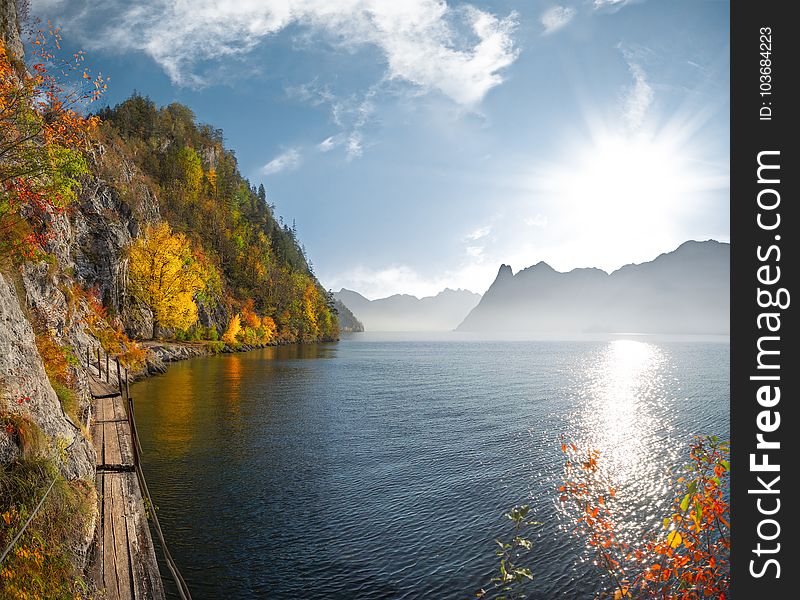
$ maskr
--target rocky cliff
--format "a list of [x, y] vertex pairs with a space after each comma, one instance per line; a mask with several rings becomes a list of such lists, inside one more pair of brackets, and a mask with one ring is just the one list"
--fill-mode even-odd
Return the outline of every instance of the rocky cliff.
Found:
[[[93, 536], [96, 517], [93, 487], [95, 471], [95, 452], [85, 428], [90, 404], [88, 382], [75, 357], [82, 349], [100, 345], [87, 330], [84, 319], [87, 309], [86, 302], [73, 296], [72, 289], [77, 283], [76, 273], [89, 267], [85, 261], [76, 260], [80, 228], [87, 229], [82, 209], [73, 214], [53, 215], [50, 225], [54, 233], [48, 241], [46, 259], [13, 266], [4, 261], [0, 266], [0, 458], [0, 482], [3, 494], [30, 493], [37, 501], [42, 491], [36, 484], [56, 476], [60, 482], [52, 496], [68, 499], [60, 508], [68, 511], [77, 506], [83, 507], [63, 541], [67, 548], [67, 557], [78, 570], [82, 568]], [[19, 35], [15, 2], [4, 0], [0, 4], [0, 38], [13, 59], [21, 59], [23, 48]], [[46, 358], [58, 361], [61, 377], [70, 382], [68, 391], [53, 383]], [[4, 515], [4, 525], [14, 526], [32, 507], [23, 505]], [[0, 581], [0, 591], [14, 586], [14, 573]], [[90, 185], [84, 198], [87, 210], [96, 200]], [[39, 583], [47, 588], [49, 582], [45, 579]], [[8, 535], [2, 535], [3, 542], [8, 542]]]

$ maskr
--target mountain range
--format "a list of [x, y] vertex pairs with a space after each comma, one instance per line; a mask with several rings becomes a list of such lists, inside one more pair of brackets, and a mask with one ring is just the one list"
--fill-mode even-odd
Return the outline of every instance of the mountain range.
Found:
[[542, 262], [514, 274], [510, 266], [502, 265], [494, 282], [456, 330], [461, 331], [492, 333], [504, 332], [589, 333], [599, 332], [689, 334], [727, 334], [730, 330], [730, 245], [712, 240], [685, 242], [675, 250], [661, 255], [649, 262], [627, 265], [609, 274], [597, 268], [582, 268], [563, 273]]
[[363, 324], [365, 331], [452, 331], [480, 301], [481, 295], [465, 290], [446, 289], [435, 296], [419, 298], [411, 295], [399, 294], [380, 299], [370, 300], [354, 291], [343, 288], [334, 294], [334, 298], [344, 304]]

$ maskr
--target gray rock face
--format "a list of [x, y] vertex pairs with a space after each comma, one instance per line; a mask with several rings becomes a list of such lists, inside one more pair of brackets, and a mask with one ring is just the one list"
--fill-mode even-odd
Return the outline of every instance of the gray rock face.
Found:
[[0, 37], [6, 46], [14, 55], [20, 59], [24, 57], [24, 50], [20, 38], [16, 0], [0, 0]]
[[[37, 348], [33, 330], [21, 307], [16, 291], [6, 277], [0, 274], [0, 412], [22, 415], [37, 424], [52, 441], [50, 452], [54, 455], [58, 454], [60, 445], [66, 449], [61, 467], [64, 477], [92, 479], [95, 468], [95, 452], [91, 444], [65, 414], [55, 393], [50, 384]], [[4, 430], [0, 430], [0, 461], [4, 462], [19, 454], [15, 439]]]
[[[152, 316], [147, 308], [132, 304], [127, 292], [128, 280], [128, 262], [124, 250], [146, 225], [157, 222], [160, 218], [157, 200], [147, 186], [138, 184], [136, 167], [126, 159], [120, 159], [118, 152], [112, 158], [120, 163], [115, 169], [116, 175], [131, 193], [124, 199], [113, 184], [99, 177], [93, 177], [84, 184], [77, 209], [70, 219], [72, 230], [67, 237], [70, 241], [71, 259], [67, 262], [74, 263], [74, 277], [85, 286], [97, 289], [104, 304], [121, 317], [122, 323], [129, 335], [137, 337], [149, 337], [151, 333]], [[93, 155], [94, 171], [112, 168], [106, 163], [111, 161], [106, 148], [99, 146]]]
[[220, 338], [223, 334], [231, 317], [227, 308], [224, 304], [217, 302], [208, 302], [199, 298], [197, 299], [198, 313], [198, 321], [207, 327], [215, 327]]

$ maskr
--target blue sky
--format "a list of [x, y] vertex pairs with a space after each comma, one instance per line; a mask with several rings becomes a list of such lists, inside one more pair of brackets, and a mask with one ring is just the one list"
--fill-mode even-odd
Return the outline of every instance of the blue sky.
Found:
[[94, 68], [111, 77], [108, 104], [119, 102], [136, 90], [161, 104], [177, 101], [190, 105], [200, 120], [222, 128], [245, 176], [264, 187], [286, 221], [294, 220], [323, 286], [352, 288], [374, 298], [396, 293], [431, 295], [446, 287], [485, 291], [502, 263], [511, 264], [515, 271], [543, 260], [560, 270], [589, 266], [612, 270], [626, 263], [647, 261], [688, 239], [729, 238], [729, 3], [721, 1], [677, 0], [486, 1], [478, 3], [432, 0], [141, 0], [33, 0], [32, 13], [63, 25], [66, 41], [88, 51]]

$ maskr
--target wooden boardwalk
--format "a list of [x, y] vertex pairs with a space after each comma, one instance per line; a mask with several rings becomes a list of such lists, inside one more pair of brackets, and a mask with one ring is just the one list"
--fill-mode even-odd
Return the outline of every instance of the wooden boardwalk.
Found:
[[91, 560], [90, 574], [96, 588], [103, 591], [103, 598], [110, 600], [160, 600], [165, 598], [136, 469], [136, 456], [131, 428], [120, 387], [102, 381], [90, 371], [90, 389], [94, 402], [94, 418], [91, 423], [91, 433], [97, 456], [96, 482], [100, 517]]

